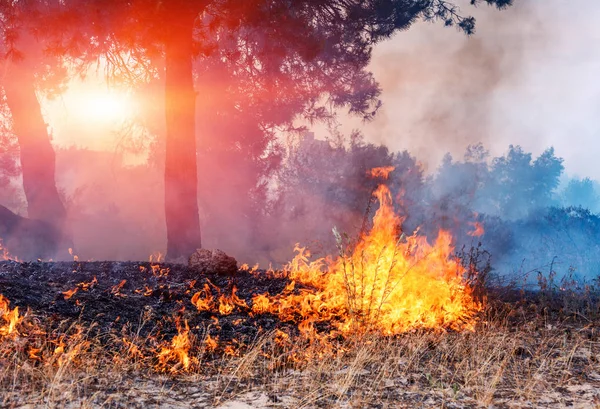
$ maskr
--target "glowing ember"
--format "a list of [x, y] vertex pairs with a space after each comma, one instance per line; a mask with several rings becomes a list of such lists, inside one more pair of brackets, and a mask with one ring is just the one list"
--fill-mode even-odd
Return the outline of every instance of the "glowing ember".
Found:
[[[266, 300], [262, 297], [254, 296], [253, 312], [267, 311], [277, 314], [283, 321], [297, 320], [302, 333], [314, 336], [314, 323], [322, 321], [337, 322], [338, 329], [343, 333], [377, 330], [385, 334], [396, 334], [417, 328], [452, 329], [473, 329], [476, 314], [482, 307], [472, 299], [470, 288], [464, 282], [464, 268], [453, 256], [452, 237], [448, 232], [441, 230], [434, 244], [429, 244], [425, 237], [414, 234], [410, 236], [400, 234], [402, 219], [394, 213], [389, 189], [381, 184], [374, 193], [381, 205], [374, 217], [372, 230], [362, 236], [351, 251], [336, 232], [341, 255], [335, 259], [321, 259], [311, 262], [306, 249], [296, 247], [297, 255], [287, 268], [292, 282], [281, 295]], [[385, 178], [393, 168], [376, 168], [369, 174]], [[315, 289], [293, 292], [295, 280]]]

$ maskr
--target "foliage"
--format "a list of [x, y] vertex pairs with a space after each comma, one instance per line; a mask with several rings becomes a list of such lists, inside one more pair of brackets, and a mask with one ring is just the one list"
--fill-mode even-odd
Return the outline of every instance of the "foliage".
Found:
[[584, 179], [572, 178], [558, 195], [562, 205], [567, 207], [572, 206], [580, 206], [596, 212], [600, 211], [600, 195], [597, 182], [592, 181], [590, 178], [582, 178]]
[[16, 139], [11, 129], [10, 114], [6, 105], [3, 102], [0, 106], [0, 202], [14, 210], [20, 210], [23, 205], [20, 191], [17, 185], [17, 178], [20, 174], [20, 170], [18, 160], [18, 147]]

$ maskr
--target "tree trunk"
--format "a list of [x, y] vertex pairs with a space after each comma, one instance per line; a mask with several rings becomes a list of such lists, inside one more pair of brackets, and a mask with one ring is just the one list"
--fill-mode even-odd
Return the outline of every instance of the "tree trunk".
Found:
[[166, 63], [165, 91], [166, 113], [166, 150], [165, 173], [165, 209], [167, 233], [167, 250], [166, 257], [171, 260], [190, 256], [196, 249], [201, 247], [201, 239], [197, 195], [197, 166], [195, 128], [195, 96], [192, 73], [192, 36], [194, 17], [189, 15], [179, 15], [169, 26], [165, 41]]
[[40, 104], [35, 93], [34, 78], [32, 71], [15, 62], [10, 68], [3, 85], [8, 106], [11, 112], [14, 132], [18, 138], [24, 190], [27, 201], [29, 218], [43, 220], [63, 231], [66, 215], [66, 211], [57, 191], [55, 177], [55, 152], [51, 144], [46, 125], [42, 116]]

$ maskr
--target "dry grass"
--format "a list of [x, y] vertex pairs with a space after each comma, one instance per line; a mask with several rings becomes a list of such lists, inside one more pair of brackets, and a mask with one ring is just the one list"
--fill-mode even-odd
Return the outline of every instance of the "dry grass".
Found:
[[[19, 335], [11, 335], [0, 339], [0, 406], [9, 408], [58, 407], [88, 408], [145, 407], [179, 408], [215, 406], [225, 408], [263, 407], [326, 408], [475, 408], [484, 407], [505, 408], [559, 407], [600, 408], [600, 321], [598, 315], [582, 317], [581, 313], [565, 315], [559, 311], [551, 317], [537, 300], [533, 302], [496, 303], [494, 308], [488, 307], [474, 333], [417, 331], [390, 338], [366, 335], [332, 344], [313, 340], [284, 338], [280, 333], [265, 334], [243, 353], [214, 357], [198, 345], [204, 345], [202, 331], [191, 331], [193, 345], [191, 357], [195, 364], [190, 372], [159, 373], [155, 352], [165, 345], [155, 340], [136, 338], [137, 328], [131, 328], [127, 333], [90, 336], [90, 330], [75, 323], [59, 325], [52, 333], [45, 332], [45, 323], [30, 313], [26, 314]], [[141, 319], [139, 325], [151, 325]]]

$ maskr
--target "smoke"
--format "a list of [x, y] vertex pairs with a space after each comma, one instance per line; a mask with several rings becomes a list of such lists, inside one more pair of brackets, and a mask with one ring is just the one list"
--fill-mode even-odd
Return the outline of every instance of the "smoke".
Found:
[[345, 130], [360, 126], [369, 141], [386, 144], [393, 150], [408, 149], [427, 165], [429, 171], [434, 171], [447, 151], [458, 157], [469, 144], [483, 142], [493, 155], [501, 155], [509, 144], [521, 145], [525, 150], [538, 154], [551, 145], [564, 160], [567, 174], [600, 178], [600, 172], [593, 159], [599, 127], [597, 108], [600, 96], [600, 83], [595, 79], [600, 61], [600, 50], [597, 46], [600, 33], [596, 23], [600, 17], [600, 5], [590, 0], [575, 3], [555, 0], [540, 2], [515, 2], [514, 6], [501, 11], [485, 6], [475, 8], [462, 1], [463, 14], [473, 14], [477, 19], [476, 34], [469, 37], [455, 29], [438, 24], [421, 22], [380, 45], [375, 50], [371, 67], [383, 90], [383, 107], [374, 121], [364, 126], [349, 118], [344, 119]]
[[[488, 7], [472, 8], [465, 0], [462, 9], [465, 14], [473, 13], [478, 20], [477, 33], [471, 37], [441, 25], [421, 22], [375, 48], [371, 67], [382, 88], [383, 107], [374, 121], [365, 125], [344, 117], [340, 129], [347, 136], [352, 128], [360, 128], [368, 144], [357, 140], [335, 147], [320, 139], [326, 134], [316, 127], [317, 140], [284, 149], [271, 139], [259, 140], [254, 118], [237, 113], [223, 97], [214, 109], [216, 96], [210, 100], [215, 121], [199, 125], [199, 201], [204, 247], [224, 250], [242, 262], [280, 265], [290, 258], [295, 242], [321, 251], [320, 255], [336, 253], [331, 227], [355, 236], [363, 224], [374, 182], [365, 176], [370, 167], [393, 165], [397, 168], [390, 181], [397, 209], [405, 218], [404, 230], [409, 233], [418, 228], [433, 239], [440, 227], [453, 231], [457, 248], [481, 245], [491, 253], [495, 275], [518, 277], [533, 271], [559, 271], [564, 275], [572, 268], [588, 280], [596, 276], [600, 258], [597, 248], [598, 204], [600, 170], [596, 165], [600, 83], [595, 80], [600, 65], [599, 30], [600, 4], [587, 0], [574, 5], [563, 1], [519, 2], [503, 12]], [[77, 255], [82, 259], [147, 259], [150, 254], [166, 249], [161, 144], [153, 145], [149, 162], [128, 161], [115, 146], [101, 146], [99, 134], [108, 132], [87, 124], [60, 123], [50, 120], [57, 153], [57, 180], [67, 207]], [[164, 134], [160, 104], [154, 100], [152, 134]], [[486, 233], [479, 238], [469, 235], [475, 221], [482, 223]], [[17, 195], [5, 193], [1, 202], [17, 211], [22, 209], [7, 199]], [[81, 148], [64, 148], [75, 143]], [[51, 108], [46, 115], [55, 116]]]

